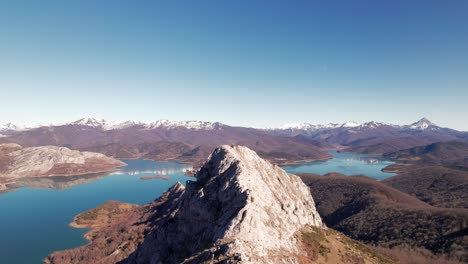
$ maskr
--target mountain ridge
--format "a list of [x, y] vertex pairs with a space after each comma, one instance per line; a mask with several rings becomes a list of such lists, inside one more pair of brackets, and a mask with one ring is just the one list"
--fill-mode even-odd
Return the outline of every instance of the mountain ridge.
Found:
[[[43, 124], [32, 126], [21, 124], [17, 124], [10, 122], [4, 124], [0, 124], [0, 132], [5, 131], [20, 131], [29, 130], [41, 127], [49, 126], [80, 125], [98, 128], [105, 130], [122, 129], [139, 126], [146, 129], [163, 128], [173, 128], [202, 129], [220, 129], [224, 126], [229, 126], [220, 122], [214, 122], [194, 120], [180, 121], [175, 121], [166, 119], [162, 119], [150, 122], [146, 122], [129, 120], [122, 121], [114, 120], [107, 120], [103, 118], [89, 117], [83, 117], [72, 122], [58, 123]], [[267, 130], [300, 130], [313, 131], [325, 129], [344, 128], [374, 128], [384, 126], [388, 126], [403, 129], [410, 129], [421, 130], [442, 128], [424, 117], [413, 123], [406, 125], [399, 125], [375, 121], [368, 121], [363, 123], [359, 123], [352, 121], [348, 121], [341, 123], [336, 123], [318, 124], [303, 122], [290, 123], [278, 127], [258, 128], [246, 126], [233, 126], [240, 127]]]
[[313, 161], [331, 158], [330, 155], [312, 143], [299, 142], [295, 139], [271, 135], [255, 129], [235, 127], [213, 123], [208, 124], [196, 122], [182, 123], [183, 127], [178, 127], [180, 123], [163, 122], [155, 123], [150, 127], [138, 125], [117, 129], [105, 130], [101, 121], [93, 119], [80, 120], [75, 124], [69, 124], [58, 126], [36, 128], [31, 130], [10, 133], [6, 136], [0, 138], [0, 142], [7, 143], [15, 143], [25, 146], [36, 146], [51, 145], [67, 147], [76, 150], [97, 152], [120, 159], [142, 158], [160, 160], [174, 160], [191, 163], [197, 166], [219, 145], [226, 144], [236, 144], [245, 145], [254, 149], [276, 163], [292, 163], [300, 161]]
[[150, 123], [131, 121], [115, 122], [92, 118], [84, 118], [73, 122], [61, 125], [45, 126], [27, 130], [14, 131], [10, 130], [1, 132], [0, 142], [7, 143], [16, 143], [26, 146], [39, 146], [48, 145], [63, 146], [82, 151], [90, 151], [102, 153], [117, 158], [142, 158], [158, 160], [174, 160], [191, 163], [195, 166], [199, 166], [203, 160], [216, 146], [224, 144], [236, 144], [248, 146], [275, 163], [284, 165], [293, 163], [324, 160], [332, 157], [325, 151], [332, 149], [337, 149], [341, 151], [374, 154], [382, 154], [388, 152], [425, 145], [436, 142], [456, 140], [468, 140], [468, 132], [461, 132], [451, 129], [438, 127], [426, 119], [422, 119], [410, 125], [397, 126], [376, 122], [369, 122], [362, 124], [351, 122], [342, 124], [326, 125], [316, 129], [308, 125], [305, 130], [297, 129], [288, 129], [276, 130], [229, 126], [218, 122], [188, 121], [176, 121], [162, 120]]

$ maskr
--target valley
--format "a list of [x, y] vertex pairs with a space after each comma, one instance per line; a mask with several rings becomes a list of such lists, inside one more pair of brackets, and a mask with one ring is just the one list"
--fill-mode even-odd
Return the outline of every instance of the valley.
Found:
[[[322, 231], [306, 224], [287, 235], [299, 240], [306, 238], [301, 233], [311, 229], [335, 242], [302, 242], [293, 246], [310, 250], [306, 255], [298, 255], [294, 251], [280, 253], [275, 261], [283, 261], [288, 258], [298, 259], [302, 263], [325, 263], [329, 258], [347, 262], [392, 263], [410, 258], [432, 263], [465, 261], [467, 209], [466, 205], [468, 185], [465, 133], [439, 127], [425, 119], [407, 126], [397, 126], [375, 122], [360, 124], [351, 122], [323, 126], [301, 125], [278, 129], [258, 129], [229, 126], [219, 123], [193, 121], [185, 122], [160, 121], [148, 124], [135, 122], [112, 122], [90, 118], [84, 118], [69, 124], [20, 129], [10, 123], [2, 132], [2, 141], [3, 188], [11, 192], [0, 193], [0, 215], [8, 220], [8, 209], [24, 198], [33, 206], [31, 199], [43, 200], [54, 197], [59, 203], [49, 199], [50, 206], [62, 211], [54, 227], [43, 226], [30, 234], [38, 238], [46, 232], [61, 232], [57, 239], [43, 245], [31, 244], [31, 254], [22, 260], [15, 253], [15, 243], [9, 246], [11, 252], [3, 254], [3, 260], [24, 263], [38, 262], [53, 251], [81, 247], [54, 253], [45, 259], [46, 263], [93, 263], [97, 260], [107, 263], [135, 258], [134, 253], [146, 244], [151, 248], [156, 242], [146, 237], [150, 230], [165, 230], [167, 223], [150, 220], [167, 216], [167, 210], [178, 206], [178, 200], [185, 191], [185, 183], [197, 186], [203, 171], [225, 158], [206, 160], [219, 144], [250, 146], [260, 157], [237, 154], [235, 160], [265, 159], [273, 164], [273, 172], [281, 167], [288, 173], [297, 174], [310, 189], [320, 218], [331, 231]], [[219, 246], [214, 240], [207, 244], [195, 241], [195, 245], [212, 245], [210, 250], [199, 248], [192, 252], [213, 252], [213, 258], [230, 258], [225, 253], [218, 255]], [[207, 256], [197, 255], [184, 255], [166, 261], [175, 262], [185, 259], [197, 262]], [[194, 221], [204, 207], [184, 215], [183, 222]], [[88, 193], [101, 193], [98, 197], [81, 202], [75, 198], [86, 197]], [[27, 215], [35, 211], [28, 206], [18, 210], [18, 215]], [[109, 238], [117, 229], [126, 231], [109, 242]], [[256, 167], [247, 173], [251, 175], [270, 169]], [[20, 221], [17, 227], [2, 232], [21, 232]], [[338, 252], [337, 247], [351, 249], [346, 255]], [[175, 250], [185, 252], [189, 249], [165, 249], [160, 252]], [[99, 161], [87, 161], [88, 157], [100, 157]], [[250, 256], [249, 259], [263, 259], [267, 256]], [[66, 210], [62, 206], [66, 203], [74, 206]], [[254, 201], [272, 198], [252, 197]], [[186, 177], [196, 171], [196, 178]], [[43, 219], [48, 219], [51, 215], [41, 214]], [[163, 196], [150, 202], [168, 190]]]
[[468, 210], [459, 207], [457, 203], [447, 204], [443, 207], [428, 204], [409, 194], [387, 185], [393, 177], [387, 179], [382, 182], [363, 176], [348, 176], [333, 173], [325, 175], [301, 174], [299, 175], [311, 189], [317, 202], [317, 209], [327, 226], [344, 233], [354, 239], [375, 246], [398, 249], [404, 252], [417, 252], [414, 257], [419, 254], [428, 257], [427, 262], [435, 258], [450, 259], [465, 262], [468, 257], [465, 250], [468, 246], [466, 222], [468, 218]]

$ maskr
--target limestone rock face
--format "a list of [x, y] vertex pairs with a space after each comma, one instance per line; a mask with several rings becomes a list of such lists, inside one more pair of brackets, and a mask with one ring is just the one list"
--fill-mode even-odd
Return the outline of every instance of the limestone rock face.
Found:
[[[215, 151], [209, 160], [196, 176], [205, 186], [196, 190], [200, 200], [208, 201], [215, 199], [219, 201], [222, 209], [227, 211], [227, 215], [233, 215], [232, 219], [226, 219], [222, 229], [215, 233], [216, 238], [234, 241], [231, 251], [244, 255], [246, 259], [256, 256], [264, 257], [269, 250], [284, 249], [295, 252], [295, 243], [291, 240], [292, 234], [305, 225], [322, 226], [321, 218], [315, 209], [315, 205], [309, 189], [299, 177], [287, 173], [279, 167], [273, 165], [262, 159], [253, 151], [245, 147], [222, 146]], [[208, 193], [209, 197], [203, 197], [204, 193]], [[218, 192], [212, 192], [216, 187]]]
[[161, 216], [154, 229], [136, 251], [122, 263], [181, 263], [193, 263], [217, 261], [255, 263], [295, 263], [293, 255], [299, 252], [293, 234], [305, 225], [323, 227], [321, 219], [315, 208], [313, 199], [308, 188], [299, 177], [289, 174], [259, 157], [254, 151], [242, 146], [220, 146], [212, 154], [196, 175], [197, 182], [188, 182], [184, 191], [180, 185], [174, 186], [171, 190], [183, 191], [177, 204], [165, 216], [163, 222]]
[[32, 147], [24, 148], [16, 144], [0, 144], [0, 176], [12, 178], [43, 176], [66, 175], [81, 174], [108, 171], [125, 165], [125, 163], [98, 153], [76, 151], [63, 147], [50, 146]]

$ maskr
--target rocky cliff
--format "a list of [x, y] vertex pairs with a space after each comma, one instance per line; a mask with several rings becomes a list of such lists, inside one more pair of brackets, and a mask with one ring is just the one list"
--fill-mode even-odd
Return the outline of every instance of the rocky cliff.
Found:
[[[297, 253], [296, 242], [292, 235], [305, 225], [322, 226], [321, 218], [316, 211], [313, 199], [308, 189], [297, 176], [287, 174], [280, 168], [262, 159], [253, 151], [245, 147], [222, 146], [216, 149], [205, 164], [196, 175], [197, 182], [189, 182], [172, 218], [173, 223], [162, 229], [143, 246], [146, 252], [147, 261], [156, 263], [169, 260], [173, 262], [189, 258], [196, 262], [219, 258], [245, 260], [250, 262], [266, 258], [280, 252]], [[129, 257], [128, 263], [143, 258], [138, 253]], [[179, 259], [169, 252], [187, 252], [188, 254]], [[160, 244], [167, 244], [163, 248]]]
[[77, 175], [110, 171], [125, 165], [125, 163], [98, 153], [74, 151], [64, 147], [47, 146], [35, 147], [28, 147], [24, 148], [16, 144], [0, 144], [0, 177], [13, 179], [18, 178], [28, 177]]

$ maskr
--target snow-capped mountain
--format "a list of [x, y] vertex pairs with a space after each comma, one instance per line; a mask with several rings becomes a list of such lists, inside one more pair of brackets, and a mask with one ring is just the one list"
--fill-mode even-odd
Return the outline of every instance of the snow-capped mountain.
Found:
[[353, 128], [362, 125], [353, 121], [349, 121], [341, 124], [335, 123], [322, 124], [302, 123], [292, 123], [284, 125], [278, 128], [270, 128], [267, 130], [299, 130], [310, 131], [314, 131], [322, 129], [331, 129], [340, 127], [347, 128]]
[[340, 126], [342, 127], [347, 128], [352, 128], [360, 126], [362, 124], [352, 121], [348, 121], [344, 123]]
[[376, 128], [380, 127], [385, 126], [399, 127], [398, 125], [394, 125], [382, 122], [379, 122], [371, 121], [359, 125], [359, 127], [366, 128]]
[[[287, 129], [296, 130], [316, 130], [321, 125], [306, 123], [288, 123], [290, 124], [286, 124], [278, 128], [278, 129], [282, 129], [287, 130]], [[276, 129], [274, 128], [269, 128], [272, 129]]]
[[27, 126], [22, 124], [6, 123], [7, 124], [0, 124], [0, 132], [13, 131], [21, 131], [28, 130], [30, 127]]
[[126, 121], [120, 121], [108, 120], [101, 118], [85, 117], [69, 123], [53, 124], [45, 124], [34, 126], [28, 126], [10, 123], [0, 124], [0, 132], [16, 132], [29, 130], [40, 127], [52, 127], [69, 125], [90, 127], [106, 131], [111, 130], [116, 130], [134, 127], [145, 129], [170, 129], [183, 128], [193, 130], [220, 130], [224, 125], [218, 122], [195, 121], [182, 121], [160, 120], [149, 123], [128, 120]]
[[341, 124], [333, 123], [323, 124], [301, 123], [292, 123], [288, 124], [275, 128], [268, 128], [265, 130], [285, 130], [306, 131], [310, 132], [320, 130], [340, 128], [357, 129], [372, 129], [384, 127], [391, 127], [399, 129], [405, 129], [424, 130], [429, 128], [434, 129], [439, 129], [439, 127], [430, 121], [426, 118], [422, 118], [422, 119], [416, 122], [409, 125], [397, 125], [381, 122], [372, 121], [363, 123], [359, 123], [352, 121], [348, 121]]
[[48, 145], [63, 146], [70, 146], [75, 149], [98, 152], [121, 158], [136, 158], [141, 157], [157, 159], [166, 159], [180, 156], [185, 161], [198, 161], [205, 158], [214, 147], [220, 144], [234, 144], [238, 143], [254, 147], [266, 153], [283, 153], [279, 157], [284, 154], [292, 160], [326, 159], [327, 153], [319, 149], [331, 148], [335, 146], [346, 147], [352, 152], [369, 153], [377, 154], [424, 145], [436, 142], [455, 140], [468, 140], [468, 132], [462, 132], [450, 129], [438, 127], [426, 119], [421, 120], [409, 125], [398, 126], [374, 121], [363, 123], [351, 122], [322, 124], [300, 123], [289, 124], [280, 128], [263, 129], [244, 127], [235, 127], [215, 122], [193, 121], [178, 121], [162, 120], [146, 123], [134, 121], [109, 121], [105, 119], [88, 117], [67, 123], [37, 126], [33, 128], [11, 124], [0, 125], [0, 142], [13, 142], [21, 145], [36, 146]]
[[99, 119], [91, 117], [86, 117], [77, 120], [71, 123], [73, 125], [80, 125], [92, 127], [97, 128], [103, 127], [107, 122], [105, 119]]
[[386, 123], [378, 122], [373, 121], [364, 123], [359, 123], [352, 121], [348, 121], [342, 124], [334, 123], [322, 124], [300, 123], [292, 123], [276, 128], [269, 128], [266, 130], [294, 130], [313, 131], [326, 129], [345, 128], [375, 128], [383, 126], [394, 126]]
[[109, 121], [104, 119], [100, 119], [89, 117], [83, 118], [73, 122], [70, 124], [77, 125], [87, 126], [106, 130], [111, 130], [122, 129], [139, 126], [145, 129], [154, 129], [161, 128], [168, 129], [183, 128], [193, 130], [212, 130], [219, 129], [224, 125], [217, 122], [195, 121], [182, 121], [160, 120], [153, 122], [149, 123], [145, 123], [137, 121]]
[[[189, 121], [182, 121], [160, 120], [153, 122], [147, 123], [129, 120], [125, 121], [111, 121], [101, 118], [85, 117], [69, 123], [56, 124], [43, 124], [35, 126], [28, 126], [20, 124], [8, 123], [4, 124], [0, 124], [0, 132], [7, 133], [25, 131], [40, 127], [52, 127], [68, 125], [83, 126], [104, 130], [116, 130], [134, 127], [141, 129], [171, 129], [182, 128], [192, 130], [219, 130], [227, 125], [217, 122], [210, 122], [193, 120]], [[357, 130], [370, 129], [375, 129], [385, 127], [391, 127], [396, 129], [423, 130], [436, 130], [441, 128], [425, 118], [423, 118], [418, 121], [409, 125], [396, 125], [380, 122], [373, 121], [362, 123], [358, 123], [353, 121], [349, 121], [342, 123], [315, 124], [311, 123], [290, 123], [280, 127], [261, 129], [268, 131], [303, 131], [308, 133], [322, 130], [341, 129]]]
[[423, 118], [418, 121], [408, 126], [408, 128], [413, 129], [420, 130], [433, 129], [437, 129], [441, 128], [439, 127], [435, 124], [426, 118]]
[[224, 124], [217, 122], [195, 121], [197, 120], [187, 121], [179, 121], [163, 120], [159, 120], [146, 125], [146, 128], [150, 129], [161, 128], [171, 129], [180, 128], [184, 128], [194, 130], [217, 130], [222, 128]]
[[141, 125], [145, 125], [144, 123], [136, 121], [109, 121], [104, 119], [100, 119], [91, 117], [86, 117], [75, 121], [70, 124], [75, 125], [79, 125], [91, 127], [95, 128], [99, 128], [105, 130], [123, 129], [126, 128]]

